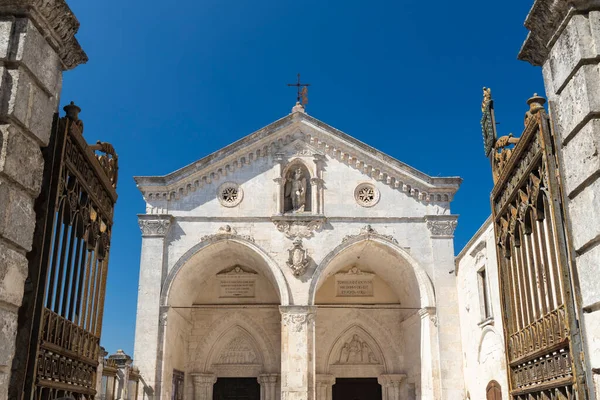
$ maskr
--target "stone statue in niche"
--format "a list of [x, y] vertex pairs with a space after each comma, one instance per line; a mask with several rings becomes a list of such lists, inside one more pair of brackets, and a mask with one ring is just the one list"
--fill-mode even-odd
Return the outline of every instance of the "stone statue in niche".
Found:
[[340, 352], [338, 363], [341, 364], [377, 364], [379, 363], [377, 359], [366, 342], [361, 340], [357, 334], [354, 334], [351, 340], [344, 344]]
[[300, 213], [303, 212], [310, 211], [310, 188], [308, 181], [309, 176], [304, 167], [299, 166], [291, 168], [286, 177], [284, 196], [284, 212]]

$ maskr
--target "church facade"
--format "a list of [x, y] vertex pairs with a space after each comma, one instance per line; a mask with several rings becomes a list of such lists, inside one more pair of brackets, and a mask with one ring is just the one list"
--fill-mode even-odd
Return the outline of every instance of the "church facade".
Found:
[[458, 216], [452, 214], [450, 204], [462, 180], [456, 177], [433, 178], [384, 154], [308, 115], [298, 103], [289, 115], [215, 153], [166, 176], [135, 177], [148, 208], [138, 217], [143, 236], [134, 359], [145, 382], [138, 398], [170, 399], [257, 398], [262, 400], [339, 399], [464, 399], [465, 387], [453, 238]]

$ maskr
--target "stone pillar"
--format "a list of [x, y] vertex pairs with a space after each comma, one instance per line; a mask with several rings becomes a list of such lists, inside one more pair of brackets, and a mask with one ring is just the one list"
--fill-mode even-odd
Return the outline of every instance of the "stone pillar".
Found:
[[542, 68], [549, 107], [555, 133], [560, 179], [562, 184], [571, 251], [575, 258], [575, 282], [580, 298], [580, 326], [582, 334], [589, 392], [590, 398], [600, 398], [600, 380], [596, 379], [595, 397], [593, 391], [594, 382], [593, 370], [600, 372], [600, 279], [598, 272], [600, 256], [600, 215], [598, 211], [600, 193], [600, 0], [545, 1], [536, 0], [524, 25], [531, 30], [519, 54], [520, 59]]
[[195, 374], [191, 374], [193, 382], [194, 391], [194, 395], [193, 400], [213, 400], [213, 387], [217, 380], [215, 374], [211, 373], [197, 373]]
[[281, 400], [314, 400], [314, 368], [315, 364], [314, 355], [314, 307], [304, 306], [281, 306], [280, 311], [282, 315], [282, 332], [281, 339], [282, 343], [281, 364]]
[[382, 400], [402, 400], [400, 389], [401, 382], [407, 377], [403, 374], [386, 374], [378, 377], [378, 382], [382, 387]]
[[436, 323], [435, 308], [431, 307], [426, 307], [419, 310], [419, 315], [421, 318], [421, 371], [420, 398], [424, 400], [432, 400], [440, 398], [440, 381], [439, 348], [437, 337], [437, 328]]
[[336, 379], [333, 375], [321, 374], [316, 374], [316, 400], [332, 400], [332, 387], [335, 383]]
[[159, 337], [159, 330], [161, 326], [160, 301], [162, 284], [166, 275], [166, 239], [171, 226], [172, 216], [164, 214], [158, 215], [138, 215], [140, 228], [142, 232], [142, 245], [140, 265], [140, 271], [136, 325], [134, 355], [134, 359], [140, 370], [140, 375], [145, 383], [144, 390], [140, 390], [138, 398], [144, 398], [144, 391], [146, 398], [158, 398], [160, 394], [161, 366], [157, 362], [162, 359], [162, 355], [158, 350], [163, 348], [162, 343], [158, 343]]
[[461, 335], [456, 282], [454, 256], [453, 234], [457, 224], [457, 216], [453, 215], [426, 215], [427, 226], [430, 231], [433, 267], [432, 280], [434, 285], [437, 302], [435, 312], [435, 321], [434, 326], [429, 328], [434, 329], [438, 339], [437, 352], [434, 356], [439, 355], [439, 372], [440, 396], [435, 398], [446, 399], [464, 398], [464, 385]]
[[273, 179], [276, 184], [277, 197], [276, 198], [276, 210], [275, 215], [284, 214], [284, 197], [285, 177], [282, 176], [284, 159], [285, 154], [281, 153], [276, 153], [274, 156], [274, 160], [277, 164], [277, 172], [278, 178]]
[[[42, 2], [33, 0], [8, 1], [0, 0], [0, 154], [0, 251], [0, 344], [0, 398], [17, 398], [22, 391], [29, 336], [26, 328], [15, 342], [17, 331], [17, 312], [22, 304], [25, 314], [33, 300], [33, 288], [29, 287], [25, 290], [24, 283], [28, 273], [26, 254], [31, 250], [36, 218], [34, 211], [34, 202], [41, 190], [44, 163], [40, 147], [46, 147], [49, 142], [53, 117], [57, 113], [62, 82], [62, 72], [87, 61], [87, 57], [74, 36], [78, 29], [79, 23], [64, 0], [51, 0]], [[9, 380], [13, 388], [8, 396]], [[17, 346], [17, 357], [13, 360]]]
[[260, 400], [278, 400], [277, 391], [276, 392], [277, 387], [277, 383], [279, 379], [279, 374], [262, 374], [258, 376], [258, 381], [261, 387], [260, 392]]

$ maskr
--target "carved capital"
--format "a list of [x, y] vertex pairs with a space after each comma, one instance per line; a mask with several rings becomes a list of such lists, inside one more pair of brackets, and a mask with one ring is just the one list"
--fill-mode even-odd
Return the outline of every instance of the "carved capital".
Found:
[[279, 216], [271, 218], [279, 232], [283, 232], [286, 237], [291, 239], [296, 238], [308, 238], [313, 236], [315, 232], [317, 232], [321, 230], [325, 222], [325, 217], [321, 216]]
[[191, 374], [193, 382], [193, 383], [195, 387], [211, 386], [216, 383], [217, 379], [216, 375], [212, 373], [193, 373]]
[[63, 70], [68, 70], [88, 61], [88, 57], [82, 49], [75, 36], [79, 28], [79, 22], [65, 1], [66, 0], [2, 0], [0, 3], [0, 15], [14, 14], [15, 15], [25, 15], [34, 20], [43, 35], [49, 43], [56, 51], [62, 62]]
[[454, 215], [430, 215], [425, 217], [426, 219], [427, 226], [431, 233], [431, 237], [446, 238], [451, 238], [454, 236], [454, 232], [457, 226], [457, 220], [458, 216]]
[[384, 374], [386, 375], [381, 375], [377, 378], [380, 385], [385, 388], [399, 388], [400, 385], [402, 381], [406, 378], [406, 374]]
[[282, 315], [282, 325], [287, 327], [291, 332], [300, 332], [308, 328], [309, 324], [314, 324], [315, 313], [313, 307], [305, 306], [281, 306], [279, 308]]
[[260, 374], [257, 379], [260, 385], [262, 385], [269, 386], [274, 385], [278, 382], [279, 378], [279, 374]]
[[172, 216], [167, 214], [158, 215], [146, 214], [138, 215], [138, 223], [142, 233], [142, 237], [163, 237], [167, 236], [171, 226], [172, 222]]
[[333, 386], [336, 382], [336, 378], [334, 375], [324, 374], [317, 374], [315, 378], [317, 387], [329, 387]]
[[421, 319], [425, 319], [425, 318], [429, 317], [430, 321], [437, 327], [438, 326], [437, 322], [437, 318], [436, 311], [435, 307], [423, 307], [425, 308], [421, 308], [418, 312]]

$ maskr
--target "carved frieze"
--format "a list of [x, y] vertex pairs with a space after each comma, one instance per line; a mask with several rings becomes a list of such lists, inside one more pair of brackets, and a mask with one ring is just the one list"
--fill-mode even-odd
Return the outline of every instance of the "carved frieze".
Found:
[[427, 227], [430, 231], [432, 237], [449, 238], [453, 237], [455, 230], [457, 226], [457, 220], [456, 216], [426, 216]]
[[206, 235], [201, 237], [201, 241], [215, 240], [218, 239], [230, 237], [235, 237], [243, 239], [251, 242], [255, 241], [253, 237], [249, 235], [241, 235], [237, 233], [237, 230], [229, 225], [224, 225], [218, 229], [217, 234]]
[[232, 339], [222, 351], [216, 363], [224, 365], [237, 365], [254, 364], [258, 363], [258, 357], [253, 347], [246, 338], [238, 336]]
[[142, 233], [142, 237], [165, 237], [168, 233], [171, 226], [172, 216], [168, 215], [138, 215], [138, 223]]
[[378, 233], [371, 225], [367, 225], [362, 228], [358, 234], [345, 236], [342, 240], [342, 244], [348, 241], [356, 238], [363, 237], [369, 238], [370, 237], [381, 238], [392, 242], [398, 245], [398, 241], [391, 235], [386, 235]]

